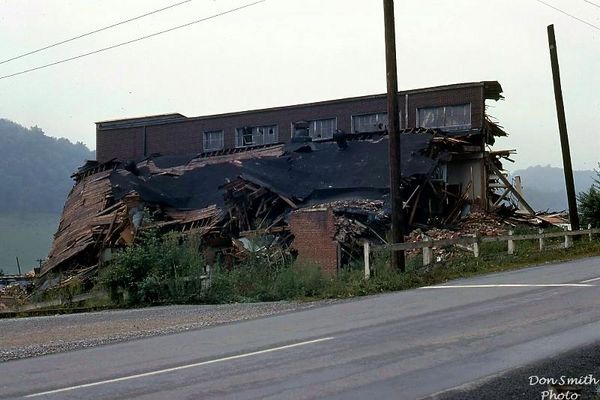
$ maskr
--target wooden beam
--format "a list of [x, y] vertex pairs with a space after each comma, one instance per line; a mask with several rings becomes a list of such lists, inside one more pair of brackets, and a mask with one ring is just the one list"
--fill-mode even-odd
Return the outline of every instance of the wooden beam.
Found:
[[515, 196], [519, 201], [531, 215], [535, 215], [535, 212], [527, 202], [521, 195], [512, 185], [495, 165], [488, 159], [487, 164], [494, 174], [496, 174], [499, 178], [506, 186]]

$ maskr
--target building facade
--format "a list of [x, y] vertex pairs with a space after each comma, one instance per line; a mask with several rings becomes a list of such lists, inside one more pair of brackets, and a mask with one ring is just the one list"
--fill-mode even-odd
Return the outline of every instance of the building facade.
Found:
[[[100, 122], [96, 123], [97, 161], [102, 162], [113, 159], [122, 160], [139, 160], [152, 154], [173, 155], [187, 155], [239, 148], [246, 148], [276, 143], [285, 143], [290, 141], [299, 122], [308, 127], [309, 135], [315, 140], [331, 139], [334, 132], [358, 133], [384, 131], [387, 127], [386, 94], [380, 94], [289, 106], [190, 118], [177, 114], [170, 114]], [[502, 88], [498, 82], [487, 81], [450, 85], [399, 92], [400, 127], [405, 128], [440, 128], [447, 131], [472, 131], [484, 134], [488, 124], [485, 114], [485, 100], [490, 99], [497, 100], [501, 98]]]

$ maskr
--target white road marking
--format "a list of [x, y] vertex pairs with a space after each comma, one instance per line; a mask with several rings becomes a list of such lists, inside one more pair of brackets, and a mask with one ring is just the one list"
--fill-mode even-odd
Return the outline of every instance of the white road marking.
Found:
[[600, 281], [600, 277], [595, 278], [582, 281], [579, 283], [589, 283], [597, 281]]
[[432, 286], [422, 287], [419, 289], [445, 289], [468, 288], [509, 288], [532, 287], [595, 287], [593, 285], [582, 283], [577, 284], [483, 284], [461, 285], [448, 285]]
[[332, 340], [335, 337], [326, 337], [318, 339], [267, 349], [253, 352], [206, 361], [185, 365], [133, 375], [79, 385], [27, 395], [24, 397], [29, 398], [70, 391], [78, 389], [119, 382], [152, 376], [192, 368], [228, 361], [254, 356], [283, 350], [316, 343]]

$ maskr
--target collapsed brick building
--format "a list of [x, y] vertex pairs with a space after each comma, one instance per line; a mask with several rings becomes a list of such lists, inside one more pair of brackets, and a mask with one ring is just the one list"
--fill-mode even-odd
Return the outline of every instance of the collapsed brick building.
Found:
[[[206, 247], [223, 260], [233, 263], [249, 251], [248, 238], [267, 238], [261, 248], [277, 248], [270, 255], [284, 257], [293, 254], [319, 263], [332, 275], [350, 261], [361, 240], [383, 240], [389, 223], [389, 176], [386, 102], [383, 94], [300, 105], [193, 118], [172, 114], [97, 123], [97, 161], [90, 161], [74, 174], [75, 185], [67, 200], [61, 222], [48, 258], [41, 268], [42, 276], [52, 271], [77, 270], [87, 273], [109, 259], [114, 250], [135, 242], [137, 231], [144, 228], [143, 210], [151, 210], [154, 216], [153, 227], [201, 236]], [[400, 92], [402, 165], [402, 187], [408, 228], [450, 226], [476, 207], [490, 211], [505, 208], [517, 209], [531, 215], [533, 211], [502, 171], [501, 159], [509, 157], [512, 151], [489, 151], [496, 138], [507, 134], [486, 115], [486, 100], [501, 100], [502, 87], [496, 82], [478, 82]]]

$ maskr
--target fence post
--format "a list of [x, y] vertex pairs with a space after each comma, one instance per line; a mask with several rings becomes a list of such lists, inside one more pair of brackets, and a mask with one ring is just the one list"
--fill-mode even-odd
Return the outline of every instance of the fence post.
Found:
[[431, 246], [431, 240], [428, 236], [424, 236], [423, 241], [425, 242], [425, 246], [422, 248], [423, 258], [423, 266], [426, 266], [431, 264], [433, 260], [433, 250]]
[[[544, 247], [544, 240], [543, 236], [540, 236], [539, 241], [539, 250], [542, 251], [543, 251]], [[544, 229], [540, 227], [538, 231], [540, 235], [543, 235], [544, 233]]]
[[592, 228], [591, 222], [589, 225], [588, 223], [588, 228], [589, 232], [588, 234], [589, 238], [589, 242], [592, 242], [593, 238], [592, 231], [591, 232]]
[[[570, 236], [565, 235], [564, 248], [566, 249], [571, 247], [572, 245], [572, 237]], [[565, 229], [565, 232], [568, 232], [568, 229]]]
[[480, 254], [480, 235], [478, 231], [474, 236], [475, 236], [475, 240], [473, 244], [473, 253], [475, 258], [479, 258]]
[[[515, 242], [511, 239], [509, 239], [507, 243], [508, 243], [508, 253], [509, 255], [513, 255], [515, 251]], [[513, 230], [509, 230], [508, 234], [509, 236], [513, 236], [514, 233]]]
[[364, 242], [363, 240], [364, 260], [364, 269], [365, 279], [369, 279], [371, 274], [370, 265], [370, 246], [369, 241], [365, 240]]

